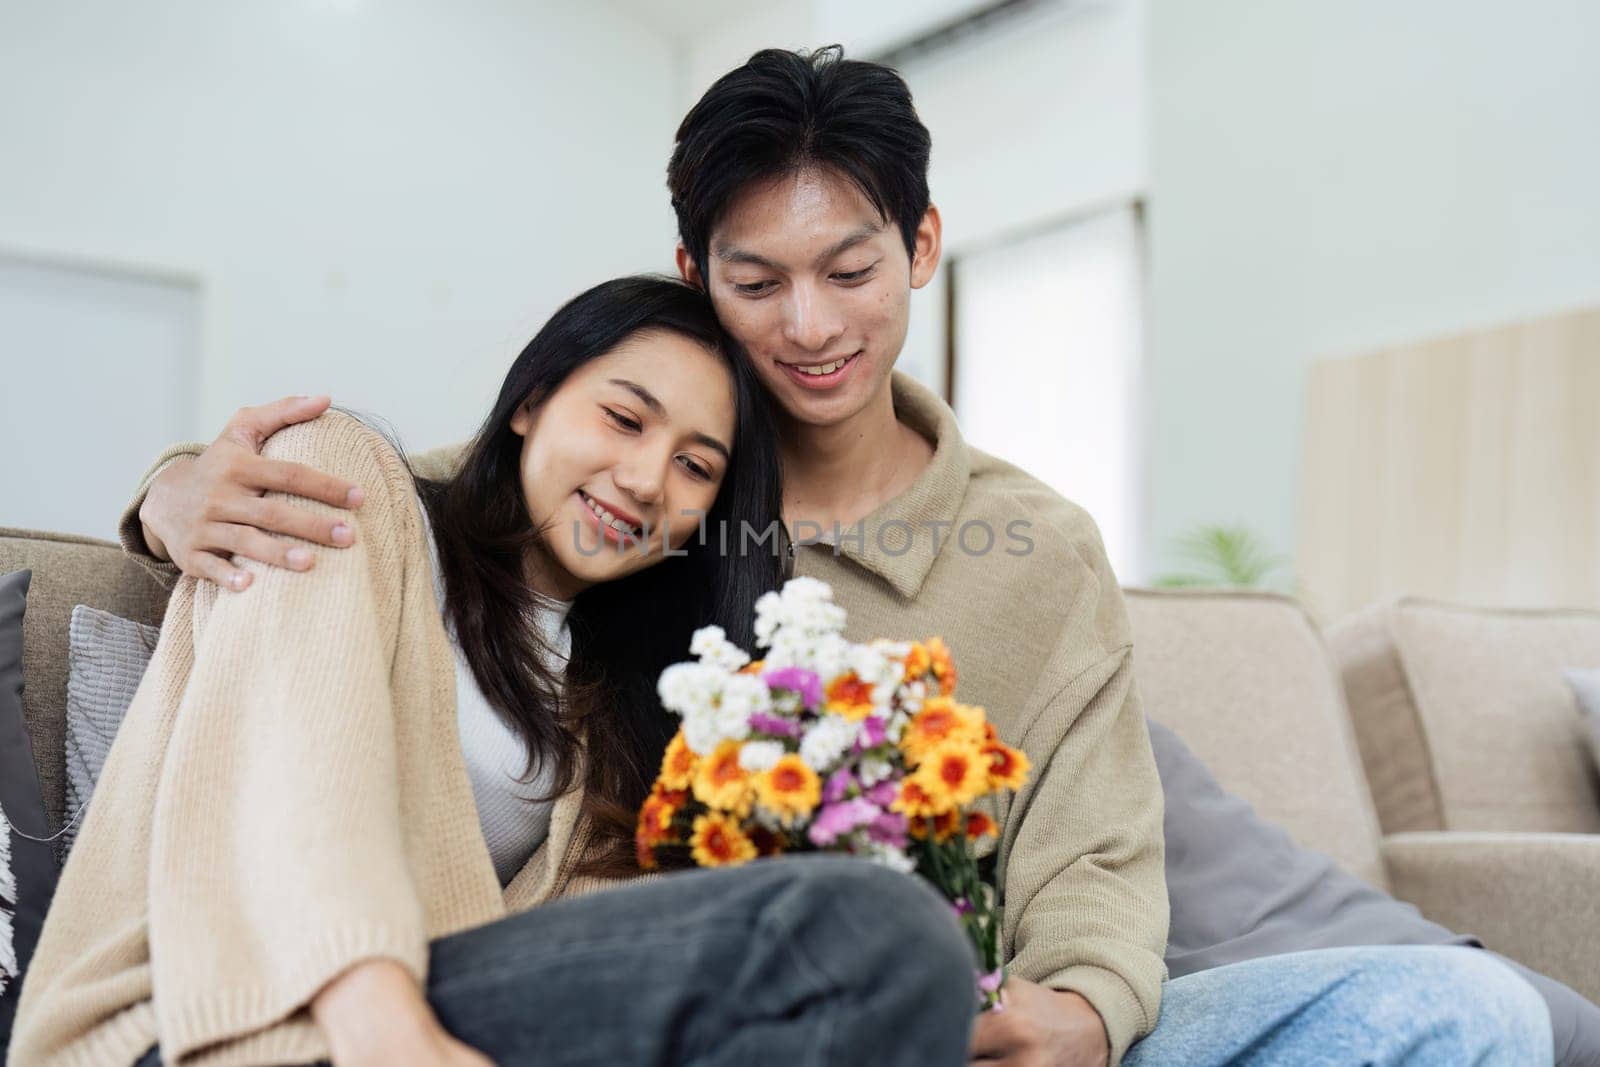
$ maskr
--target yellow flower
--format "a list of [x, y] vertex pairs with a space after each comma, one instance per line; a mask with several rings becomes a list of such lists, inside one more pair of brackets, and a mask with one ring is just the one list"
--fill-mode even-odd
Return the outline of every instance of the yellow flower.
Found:
[[749, 813], [752, 801], [752, 786], [751, 775], [739, 765], [740, 742], [723, 740], [711, 754], [700, 761], [693, 779], [693, 795], [706, 806], [743, 818]]
[[913, 838], [926, 839], [931, 836], [936, 842], [941, 844], [950, 840], [960, 824], [960, 813], [956, 808], [952, 808], [936, 816], [908, 820], [908, 831]]
[[981, 710], [958, 704], [947, 697], [932, 697], [924, 701], [922, 709], [909, 721], [900, 741], [900, 746], [912, 763], [919, 761], [935, 746], [949, 742], [966, 742], [976, 744], [983, 738], [983, 718]]
[[681, 729], [672, 739], [666, 749], [658, 779], [658, 783], [664, 788], [672, 790], [688, 789], [692, 782], [699, 758], [687, 744], [684, 733]]
[[931, 670], [931, 657], [926, 647], [922, 643], [913, 642], [904, 662], [904, 676], [907, 681], [913, 681], [921, 678]]
[[796, 818], [810, 814], [821, 801], [821, 779], [798, 755], [791, 753], [783, 756], [770, 768], [756, 777], [754, 785], [759, 804], [788, 824]]
[[765, 668], [765, 660], [755, 660], [742, 667], [737, 673], [745, 675], [760, 675]]
[[920, 819], [939, 816], [953, 809], [944, 799], [931, 796], [914, 777], [908, 777], [902, 781], [899, 794], [891, 805], [891, 809], [906, 814], [913, 828]]
[[656, 865], [654, 850], [657, 845], [678, 840], [672, 828], [672, 821], [678, 811], [687, 801], [687, 793], [680, 791], [664, 791], [659, 782], [641, 807], [635, 836], [636, 854], [640, 867], [647, 870], [654, 869]]
[[1030, 761], [1024, 753], [996, 740], [990, 740], [982, 745], [980, 752], [987, 761], [987, 775], [990, 790], [1006, 789], [1017, 790], [1023, 785], [1030, 769]]
[[966, 816], [966, 835], [970, 840], [985, 836], [998, 836], [998, 826], [992, 817], [982, 811], [973, 811]]
[[929, 750], [911, 777], [941, 809], [966, 805], [989, 789], [989, 763], [975, 745], [958, 742], [947, 742]]
[[756, 858], [757, 848], [735, 820], [719, 813], [712, 812], [696, 817], [691, 838], [691, 853], [696, 864], [702, 867], [715, 867], [739, 865]]
[[941, 638], [932, 636], [927, 642], [927, 649], [931, 662], [931, 669], [940, 687], [940, 694], [947, 697], [952, 696], [956, 686], [958, 675], [950, 651]]
[[873, 710], [873, 687], [851, 671], [832, 680], [826, 687], [826, 709], [851, 721], [861, 721], [870, 715]]

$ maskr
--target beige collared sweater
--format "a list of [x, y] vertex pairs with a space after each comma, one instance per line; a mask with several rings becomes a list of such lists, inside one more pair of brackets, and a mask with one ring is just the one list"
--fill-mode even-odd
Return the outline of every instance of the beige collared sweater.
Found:
[[[966, 445], [948, 405], [906, 375], [894, 375], [895, 416], [935, 444], [934, 458], [910, 489], [883, 505], [856, 530], [842, 530], [839, 546], [801, 545], [794, 552], [794, 571], [827, 581], [848, 613], [851, 638], [944, 636], [962, 673], [957, 692], [967, 702], [983, 705], [1003, 739], [1028, 753], [1034, 771], [1023, 790], [997, 810], [1003, 830], [995, 859], [1005, 908], [1004, 939], [1011, 973], [1050, 987], [1077, 991], [1091, 1002], [1107, 1024], [1113, 1065], [1158, 1019], [1168, 920], [1162, 833], [1162, 794], [1133, 677], [1131, 635], [1122, 595], [1090, 516], [1017, 467]], [[461, 458], [459, 446], [414, 457], [419, 474], [444, 477]], [[121, 522], [125, 546], [146, 555], [137, 514], [143, 487]], [[175, 455], [199, 453], [204, 446], [192, 444], [169, 449], [151, 473]], [[332, 470], [371, 488], [372, 480], [345, 469]], [[304, 581], [305, 576], [272, 572], [273, 581]], [[172, 569], [146, 559], [151, 568], [170, 574]], [[566, 808], [569, 836], [576, 805]], [[322, 562], [344, 554], [323, 549]]]
[[60, 884], [23, 987], [9, 1061], [31, 1067], [124, 1067], [159, 1041], [168, 1063], [232, 1065], [313, 1062], [329, 1054], [307, 1007], [315, 991], [363, 958], [393, 958], [424, 979], [429, 941], [594, 884], [574, 885], [562, 869], [580, 832], [575, 794], [558, 800], [545, 843], [502, 891], [481, 830], [457, 734], [454, 657], [436, 605], [427, 541], [409, 474], [385, 441], [355, 420], [337, 413], [275, 435], [267, 452], [347, 477], [366, 488], [353, 550], [327, 554], [305, 575], [258, 567], [249, 593], [237, 596], [187, 578], [177, 584], [151, 665], [115, 743]]

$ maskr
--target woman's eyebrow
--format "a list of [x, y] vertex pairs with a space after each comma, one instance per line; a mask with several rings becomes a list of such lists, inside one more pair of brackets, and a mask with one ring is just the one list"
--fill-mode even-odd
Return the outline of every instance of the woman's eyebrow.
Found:
[[[659, 399], [645, 387], [630, 380], [613, 378], [608, 383], [625, 389], [634, 394], [645, 407], [660, 418], [668, 418], [666, 409]], [[691, 439], [719, 453], [725, 462], [731, 461], [731, 452], [727, 446], [710, 435], [699, 432], [692, 432]]]

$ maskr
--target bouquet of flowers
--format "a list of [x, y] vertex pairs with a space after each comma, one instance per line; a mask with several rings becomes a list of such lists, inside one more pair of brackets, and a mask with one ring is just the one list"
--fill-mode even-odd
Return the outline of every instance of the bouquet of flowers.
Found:
[[981, 797], [1022, 786], [1030, 766], [1024, 754], [1000, 742], [982, 709], [955, 702], [956, 668], [943, 641], [851, 643], [844, 638], [845, 614], [824, 582], [798, 577], [756, 601], [755, 633], [765, 658], [754, 662], [715, 626], [696, 631], [690, 648], [697, 660], [674, 664], [658, 680], [659, 697], [684, 723], [667, 748], [658, 778], [639, 814], [635, 843], [641, 868], [654, 869], [667, 859], [709, 867], [738, 865], [760, 857], [800, 851], [841, 851], [927, 878], [948, 898], [979, 952], [978, 1000], [982, 1009], [997, 1009], [1004, 976], [999, 943], [1000, 913], [993, 888], [980, 879], [972, 841], [999, 833], [993, 817], [971, 806]]

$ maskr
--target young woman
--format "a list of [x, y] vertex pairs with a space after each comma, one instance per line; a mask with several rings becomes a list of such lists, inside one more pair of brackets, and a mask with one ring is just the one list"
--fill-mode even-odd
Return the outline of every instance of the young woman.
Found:
[[676, 875], [590, 896], [599, 876], [633, 873], [630, 826], [674, 725], [654, 702], [654, 678], [707, 620], [748, 644], [752, 600], [777, 580], [779, 562], [764, 553], [720, 555], [700, 524], [776, 521], [779, 497], [774, 435], [758, 387], [699, 293], [675, 282], [633, 277], [596, 286], [561, 309], [517, 359], [461, 468], [436, 481], [417, 479], [379, 433], [338, 412], [274, 435], [266, 452], [366, 486], [354, 544], [303, 575], [262, 566], [243, 595], [185, 578], [174, 591], [151, 667], [127, 716], [64, 874], [23, 989], [10, 1062], [52, 1064], [412, 1064], [698, 1062], [964, 1063], [971, 1012], [971, 955], [945, 904], [917, 882], [857, 861], [811, 858]]

